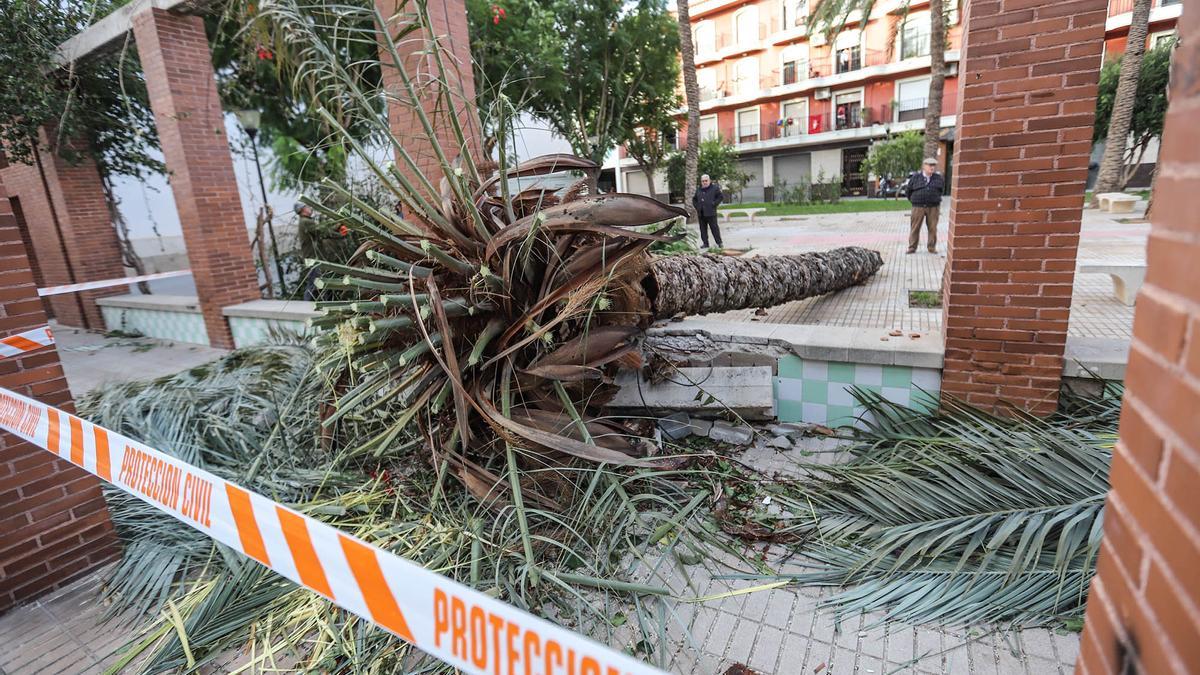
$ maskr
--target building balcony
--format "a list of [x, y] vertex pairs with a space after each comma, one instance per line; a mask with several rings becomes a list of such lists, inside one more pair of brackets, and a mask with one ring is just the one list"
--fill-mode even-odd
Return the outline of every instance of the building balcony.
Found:
[[734, 34], [720, 34], [715, 37], [714, 44], [705, 46], [702, 50], [699, 45], [694, 45], [695, 52], [694, 59], [697, 66], [721, 61], [729, 58], [743, 56], [764, 49], [767, 44], [762, 40], [757, 38], [749, 40], [738, 40]]
[[[1128, 28], [1131, 22], [1133, 0], [1110, 0], [1109, 12], [1105, 27], [1107, 33]], [[1183, 4], [1181, 0], [1155, 0], [1148, 19], [1151, 24], [1172, 20], [1176, 20], [1181, 16]]]
[[[786, 72], [777, 70], [763, 77], [762, 85], [758, 90], [739, 93], [731, 87], [718, 87], [707, 100], [702, 98], [701, 111], [732, 106], [752, 104], [760, 100], [799, 95], [818, 89], [835, 89], [850, 86], [869, 79], [917, 73], [930, 69], [930, 58], [925, 56], [897, 61], [887, 61], [885, 52], [866, 50], [856, 60], [851, 53], [841, 60], [835, 53], [833, 58], [821, 59], [796, 68], [796, 81], [790, 82]], [[954, 76], [960, 56], [959, 50], [949, 50], [944, 54], [948, 65], [947, 76]]]

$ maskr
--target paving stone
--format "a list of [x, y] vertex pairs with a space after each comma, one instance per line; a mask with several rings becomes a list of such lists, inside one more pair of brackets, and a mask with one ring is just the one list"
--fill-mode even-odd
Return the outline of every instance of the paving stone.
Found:
[[[796, 597], [792, 592], [779, 592], [772, 595], [768, 604], [764, 620], [765, 624], [784, 630], [788, 629], [794, 618], [793, 609]], [[804, 620], [796, 620], [797, 625], [804, 624]]]
[[754, 622], [743, 619], [739, 619], [728, 648], [725, 653], [726, 658], [735, 662], [746, 663], [749, 659], [756, 637], [761, 627]]
[[765, 673], [775, 673], [783, 643], [786, 634], [782, 631], [767, 627], [761, 627], [758, 632], [749, 663], [750, 667]]

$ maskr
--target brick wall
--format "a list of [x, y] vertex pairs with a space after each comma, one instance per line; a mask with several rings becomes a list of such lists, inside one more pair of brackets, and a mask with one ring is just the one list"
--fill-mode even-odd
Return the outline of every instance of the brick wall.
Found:
[[214, 347], [233, 348], [233, 339], [221, 308], [260, 298], [256, 269], [250, 253], [250, 241], [243, 214], [202, 18], [198, 16], [178, 15], [152, 7], [134, 17], [133, 26], [139, 54], [188, 253], [189, 260], [210, 342]]
[[1114, 456], [1101, 553], [1089, 598], [1078, 673], [1194, 673], [1200, 663], [1200, 453], [1200, 270], [1200, 219], [1196, 177], [1200, 175], [1200, 76], [1200, 13], [1190, 11], [1181, 18], [1182, 43], [1174, 55], [1169, 112], [1164, 133], [1147, 254], [1148, 274], [1137, 300], [1119, 438]]
[[[41, 283], [56, 285], [124, 277], [124, 268], [98, 170], [94, 163], [86, 157], [72, 164], [51, 152], [41, 152], [41, 165], [13, 163], [0, 170], [10, 195], [18, 199], [28, 238], [32, 244]], [[103, 296], [126, 293], [125, 286], [51, 297], [49, 303], [57, 321], [67, 325], [96, 329], [104, 329], [103, 319], [95, 299]], [[41, 140], [46, 145], [55, 138], [53, 132], [42, 131]]]
[[[450, 96], [454, 107], [453, 113], [463, 127], [473, 157], [479, 159], [480, 128], [475, 106], [475, 89], [469, 43], [469, 31], [464, 0], [445, 0], [428, 3], [432, 33], [437, 36], [444, 50], [443, 59], [448, 70]], [[408, 100], [401, 78], [392, 64], [394, 60], [387, 48], [381, 47], [380, 56], [383, 65], [383, 84], [392, 95], [388, 101], [388, 117], [393, 136], [399, 139], [422, 173], [437, 187], [441, 178], [440, 164], [426, 133], [414, 109], [398, 102]], [[432, 118], [435, 134], [446, 156], [452, 160], [461, 153], [445, 107], [438, 105], [437, 65], [426, 52], [426, 45], [413, 34], [405, 37], [397, 46], [406, 71], [420, 91], [420, 98], [426, 114]], [[384, 17], [394, 17], [388, 29], [395, 35], [399, 26], [416, 19], [412, 14], [397, 13], [397, 0], [376, 0], [376, 7]], [[396, 166], [416, 184], [416, 179], [397, 155]]]
[[1005, 411], [1011, 406], [1046, 415], [1056, 408], [1066, 339], [1107, 5], [1105, 0], [1050, 2], [1043, 0], [974, 0], [967, 2], [955, 152], [949, 244], [944, 289], [945, 363], [942, 391], [987, 410]]
[[[117, 557], [118, 547], [97, 478], [43, 450], [0, 431], [0, 611], [62, 585]], [[0, 270], [0, 336], [45, 325], [46, 317], [38, 298], [24, 243], [17, 228], [3, 184], [0, 179]], [[72, 410], [71, 396], [55, 350], [47, 349], [20, 356], [0, 360], [0, 386], [67, 410]]]

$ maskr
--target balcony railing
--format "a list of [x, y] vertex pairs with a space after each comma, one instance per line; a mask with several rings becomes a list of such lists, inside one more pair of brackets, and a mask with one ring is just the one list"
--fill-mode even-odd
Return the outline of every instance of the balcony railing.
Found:
[[717, 130], [716, 135], [723, 140], [737, 144], [751, 143], [786, 138], [801, 138], [807, 135], [849, 129], [868, 127], [874, 124], [887, 124], [893, 120], [891, 104], [863, 108], [849, 107], [840, 115], [835, 112], [829, 112], [802, 117], [777, 120], [771, 123], [734, 126]]
[[924, 119], [926, 113], [927, 103], [927, 98], [917, 98], [898, 101], [894, 106], [896, 113], [896, 121], [901, 122]]
[[[1110, 0], [1108, 10], [1108, 16], [1115, 16], [1132, 12], [1134, 0]], [[1163, 7], [1181, 4], [1183, 0], [1156, 0], [1153, 4], [1154, 7]]]
[[885, 51], [857, 48], [836, 51], [830, 56], [823, 58], [811, 60], [809, 65], [810, 77], [821, 77], [852, 72], [867, 67], [883, 65], [889, 63], [888, 55]]

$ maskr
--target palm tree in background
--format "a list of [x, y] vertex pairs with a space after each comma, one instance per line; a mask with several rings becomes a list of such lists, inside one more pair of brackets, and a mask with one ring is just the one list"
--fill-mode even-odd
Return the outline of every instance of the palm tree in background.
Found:
[[700, 95], [695, 64], [695, 56], [688, 4], [688, 0], [677, 0], [677, 14], [680, 36], [680, 48], [683, 80], [687, 109], [687, 116], [685, 158], [684, 207], [689, 212], [689, 219], [694, 219], [696, 214], [691, 206], [691, 196], [695, 193], [697, 177], [700, 136]]
[[[930, 2], [930, 45], [931, 75], [925, 110], [925, 125], [924, 156], [937, 157], [940, 140], [940, 122], [946, 70], [945, 56], [947, 27], [946, 18], [946, 3], [958, 0], [942, 0]], [[809, 31], [820, 30], [830, 39], [850, 22], [850, 17], [857, 13], [865, 24], [876, 4], [876, 0], [822, 0], [814, 8], [808, 19]], [[907, 15], [908, 7], [907, 1], [898, 11], [903, 15]]]
[[1151, 0], [1134, 0], [1126, 50], [1123, 58], [1103, 155], [1096, 183], [1093, 190], [1093, 202], [1097, 199], [1096, 195], [1123, 190], [1125, 182], [1124, 163], [1125, 152], [1135, 105], [1142, 60], [1146, 47]]

